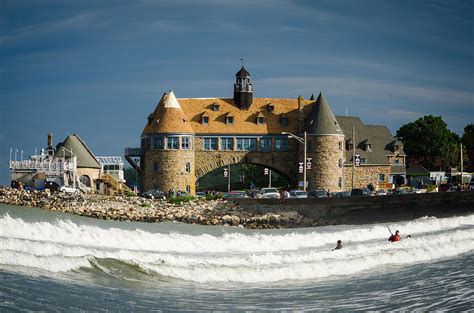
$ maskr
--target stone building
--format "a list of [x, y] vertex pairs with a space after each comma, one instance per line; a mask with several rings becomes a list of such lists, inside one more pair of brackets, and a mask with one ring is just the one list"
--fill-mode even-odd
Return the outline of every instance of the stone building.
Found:
[[[352, 149], [346, 140], [352, 136], [346, 130], [351, 129], [353, 124], [357, 128], [356, 133], [361, 132], [360, 140], [373, 141], [372, 153], [365, 157], [365, 163], [357, 167], [356, 177], [358, 186], [381, 179], [385, 184], [391, 176], [395, 160], [404, 159], [403, 150], [398, 154], [389, 147], [394, 140], [387, 128], [383, 126], [364, 126], [358, 118], [342, 118], [344, 124], [340, 124], [339, 117], [335, 117], [324, 96], [320, 93], [316, 100], [305, 100], [301, 95], [295, 99], [267, 98], [254, 98], [250, 73], [242, 66], [235, 76], [233, 98], [176, 98], [172, 90], [164, 94], [155, 109], [149, 116], [141, 137], [141, 148], [125, 148], [125, 157], [141, 175], [142, 189], [180, 190], [195, 193], [197, 179], [214, 170], [235, 163], [250, 163], [264, 166], [287, 177], [294, 187], [303, 185], [302, 164], [310, 163], [307, 172], [307, 189], [316, 189], [321, 188], [332, 191], [340, 191], [351, 187], [352, 180], [348, 181], [347, 173], [352, 167]], [[301, 142], [306, 136], [306, 162], [304, 158], [304, 146]], [[357, 153], [365, 156], [360, 147], [363, 143], [356, 145]], [[379, 134], [369, 135], [371, 128]]]

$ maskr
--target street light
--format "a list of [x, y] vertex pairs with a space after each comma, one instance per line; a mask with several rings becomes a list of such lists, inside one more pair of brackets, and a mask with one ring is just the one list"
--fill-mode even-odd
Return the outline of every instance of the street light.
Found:
[[287, 135], [288, 135], [289, 139], [291, 137], [295, 139], [304, 145], [304, 153], [303, 172], [303, 190], [306, 191], [306, 184], [307, 168], [306, 164], [307, 156], [307, 134], [305, 130], [304, 135], [304, 137], [303, 138], [291, 133], [287, 132], [283, 132], [280, 134]]

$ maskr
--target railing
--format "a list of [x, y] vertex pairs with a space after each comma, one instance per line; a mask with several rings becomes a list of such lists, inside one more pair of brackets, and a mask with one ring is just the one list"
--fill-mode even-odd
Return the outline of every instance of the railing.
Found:
[[139, 157], [141, 154], [141, 148], [125, 148], [125, 156], [132, 157]]
[[53, 171], [59, 171], [74, 170], [74, 164], [71, 162], [65, 161], [67, 162], [45, 161], [24, 160], [20, 161], [9, 161], [9, 168], [12, 170], [33, 170], [40, 171], [44, 170]]

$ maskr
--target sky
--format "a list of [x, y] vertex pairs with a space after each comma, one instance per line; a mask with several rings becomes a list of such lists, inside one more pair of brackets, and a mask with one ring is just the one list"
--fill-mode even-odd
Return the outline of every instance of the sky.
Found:
[[163, 93], [172, 89], [178, 98], [197, 97], [232, 97], [235, 74], [240, 68], [242, 57], [252, 78], [255, 97], [284, 98], [308, 97], [323, 92], [335, 115], [359, 116], [365, 124], [385, 125], [394, 133], [403, 125], [425, 115], [441, 116], [451, 130], [461, 135], [465, 126], [474, 122], [474, 36], [473, 31], [474, 1], [353, 0], [263, 1], [253, 0], [94, 1], [82, 0], [0, 0], [0, 186], [9, 184], [8, 162], [11, 148], [24, 152], [23, 159], [47, 145], [47, 133], [52, 132], [55, 144], [65, 139], [68, 134], [77, 133], [84, 139], [96, 155], [124, 155], [124, 147], [138, 147], [142, 130]]

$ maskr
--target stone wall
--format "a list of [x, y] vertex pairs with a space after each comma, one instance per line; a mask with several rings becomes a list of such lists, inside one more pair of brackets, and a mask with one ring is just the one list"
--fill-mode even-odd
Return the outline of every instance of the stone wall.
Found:
[[447, 217], [470, 214], [474, 213], [474, 191], [469, 192], [439, 193], [392, 195], [370, 197], [366, 196], [339, 198], [325, 198], [287, 199], [283, 201], [272, 199], [264, 199], [242, 198], [233, 200], [241, 207], [250, 212], [261, 214], [266, 213], [285, 212], [296, 211], [303, 216], [316, 220], [315, 226], [322, 225], [357, 224], [392, 222], [420, 218], [426, 216]]
[[[308, 157], [312, 157], [313, 166], [311, 170], [307, 171], [307, 175], [311, 178], [311, 184], [310, 189], [323, 189], [333, 191], [338, 191], [342, 190], [342, 175], [343, 171], [339, 164], [340, 159], [342, 164], [343, 157], [343, 149], [339, 149], [339, 143], [345, 139], [339, 136], [311, 136], [309, 135], [307, 139], [311, 142], [313, 152], [308, 153]], [[341, 178], [341, 185], [339, 185], [339, 181]]]
[[[366, 188], [370, 183], [375, 184], [375, 182], [378, 182], [378, 174], [384, 174], [385, 180], [386, 183], [390, 175], [390, 171], [391, 169], [390, 165], [362, 165], [355, 168], [354, 188]], [[344, 189], [349, 191], [352, 187], [352, 166], [344, 166]]]
[[[196, 181], [195, 174], [195, 162], [194, 151], [190, 150], [148, 150], [145, 155], [143, 189], [145, 191], [157, 188], [167, 192], [171, 189], [175, 191], [179, 190], [186, 191], [186, 187], [189, 186], [191, 194], [195, 194], [195, 185]], [[190, 169], [189, 173], [186, 172], [186, 162], [190, 162]]]

